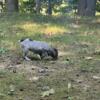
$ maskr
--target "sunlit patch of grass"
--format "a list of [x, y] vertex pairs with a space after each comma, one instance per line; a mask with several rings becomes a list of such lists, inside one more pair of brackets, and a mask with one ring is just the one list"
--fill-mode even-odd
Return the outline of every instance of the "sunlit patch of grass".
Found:
[[34, 33], [39, 32], [40, 32], [41, 26], [40, 24], [37, 24], [33, 22], [34, 23], [27, 22], [19, 26], [21, 28], [24, 30], [26, 31], [24, 32], [28, 32], [29, 34], [29, 32], [33, 34], [35, 34], [32, 32], [36, 32]]
[[62, 33], [66, 32], [66, 29], [62, 27], [52, 26], [47, 27], [45, 30], [44, 28], [44, 33], [49, 34], [47, 33], [51, 33], [51, 35]]
[[[65, 27], [56, 26], [58, 25], [48, 24], [40, 24], [33, 22], [34, 23], [30, 22], [26, 22], [20, 25], [16, 25], [13, 27], [20, 28], [22, 30], [23, 30], [25, 31], [21, 33], [22, 34], [30, 35], [34, 35], [38, 33], [43, 33], [48, 35], [50, 32], [51, 35], [60, 34], [68, 31], [68, 29], [63, 28]], [[21, 34], [19, 33], [16, 34], [19, 35]]]
[[100, 12], [96, 12], [96, 16], [100, 16]]

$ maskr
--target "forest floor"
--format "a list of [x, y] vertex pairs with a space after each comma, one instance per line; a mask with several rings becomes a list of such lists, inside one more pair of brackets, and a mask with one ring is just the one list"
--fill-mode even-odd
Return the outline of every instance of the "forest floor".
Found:
[[[100, 100], [100, 16], [96, 16], [95, 18], [90, 18], [86, 17], [80, 18], [81, 17], [74, 18], [66, 15], [60, 16], [51, 16], [53, 17], [47, 16], [38, 15], [22, 14], [24, 15], [18, 14], [16, 14], [11, 16], [7, 15], [1, 15], [0, 18], [0, 100]], [[34, 59], [31, 61], [26, 61], [22, 58], [22, 54], [18, 40], [24, 37], [28, 37], [33, 39], [34, 40], [46, 41], [47, 42], [51, 45], [57, 48], [58, 48], [59, 55], [58, 60], [55, 61], [47, 59], [41, 60], [40, 59], [37, 55], [33, 54], [28, 54]]]

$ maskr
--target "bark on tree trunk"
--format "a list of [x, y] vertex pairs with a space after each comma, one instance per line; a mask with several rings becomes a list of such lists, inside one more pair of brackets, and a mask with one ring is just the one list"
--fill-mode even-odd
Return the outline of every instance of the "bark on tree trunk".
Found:
[[6, 0], [7, 13], [8, 12], [18, 12], [18, 0]]
[[96, 0], [79, 0], [78, 5], [78, 15], [85, 16], [95, 16], [96, 8]]
[[41, 0], [35, 0], [36, 4], [36, 13], [40, 13], [41, 5]]
[[48, 11], [47, 9], [48, 15], [52, 15], [52, 9], [51, 0], [48, 0]]

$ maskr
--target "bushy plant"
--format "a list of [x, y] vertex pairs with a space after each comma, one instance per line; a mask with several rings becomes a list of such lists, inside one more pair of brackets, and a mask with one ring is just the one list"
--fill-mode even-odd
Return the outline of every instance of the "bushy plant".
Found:
[[19, 1], [20, 11], [23, 12], [35, 12], [34, 8], [35, 6], [35, 0], [21, 0]]
[[0, 54], [5, 54], [8, 50], [8, 49], [1, 47], [0, 50]]
[[100, 0], [97, 0], [96, 9], [99, 13], [100, 11]]

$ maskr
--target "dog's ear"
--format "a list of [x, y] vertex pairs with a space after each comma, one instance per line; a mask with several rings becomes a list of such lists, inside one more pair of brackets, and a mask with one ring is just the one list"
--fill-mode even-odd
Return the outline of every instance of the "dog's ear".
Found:
[[26, 39], [25, 38], [21, 38], [23, 39], [18, 40], [18, 42], [22, 42]]
[[30, 38], [29, 39], [30, 41], [34, 41]]

